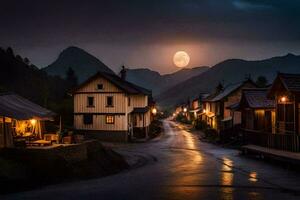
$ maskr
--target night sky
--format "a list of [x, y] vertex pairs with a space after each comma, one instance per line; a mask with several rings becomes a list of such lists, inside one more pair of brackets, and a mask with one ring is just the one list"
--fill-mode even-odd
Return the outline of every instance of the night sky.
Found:
[[0, 46], [4, 47], [11, 46], [18, 54], [28, 57], [32, 62], [40, 67], [46, 66], [56, 59], [61, 50], [69, 46], [74, 45], [82, 48], [93, 54], [114, 70], [119, 69], [122, 64], [134, 67], [147, 67], [165, 74], [177, 70], [172, 61], [173, 54], [179, 50], [184, 50], [190, 54], [191, 60], [189, 67], [214, 64], [228, 58], [260, 59], [289, 53], [300, 54], [300, 1], [296, 0], [117, 0], [79, 1], [13, 0], [1, 1], [0, 12]]

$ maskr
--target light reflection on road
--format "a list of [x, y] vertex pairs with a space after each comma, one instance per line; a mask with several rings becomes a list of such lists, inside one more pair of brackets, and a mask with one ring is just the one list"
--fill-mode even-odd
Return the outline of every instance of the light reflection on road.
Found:
[[225, 157], [223, 159], [223, 164], [221, 170], [221, 180], [220, 178], [221, 184], [221, 199], [228, 200], [232, 200], [233, 198], [233, 194], [234, 190], [233, 185], [234, 174], [232, 170], [231, 166], [233, 166], [233, 161]]

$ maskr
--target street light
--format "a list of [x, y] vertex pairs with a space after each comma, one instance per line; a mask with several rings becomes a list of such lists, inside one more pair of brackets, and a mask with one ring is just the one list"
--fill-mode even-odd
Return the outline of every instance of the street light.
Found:
[[186, 112], [187, 112], [187, 108], [184, 108], [183, 111]]
[[155, 108], [152, 109], [152, 114], [155, 115], [156, 115], [157, 111], [157, 109]]
[[284, 96], [280, 98], [280, 101], [284, 103], [287, 101], [287, 98]]

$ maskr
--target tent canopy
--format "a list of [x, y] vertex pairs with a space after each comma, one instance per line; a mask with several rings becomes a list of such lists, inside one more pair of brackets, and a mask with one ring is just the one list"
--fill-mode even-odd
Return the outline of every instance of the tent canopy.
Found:
[[13, 118], [19, 120], [35, 119], [40, 120], [52, 120], [53, 118], [56, 114], [53, 112], [34, 103], [16, 94], [12, 93], [0, 93], [0, 116], [8, 117]]

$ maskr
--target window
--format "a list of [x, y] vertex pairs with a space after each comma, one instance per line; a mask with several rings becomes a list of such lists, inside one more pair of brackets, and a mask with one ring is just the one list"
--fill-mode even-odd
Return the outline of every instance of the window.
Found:
[[91, 114], [84, 114], [83, 117], [83, 121], [85, 125], [92, 124], [93, 124], [93, 115]]
[[97, 88], [98, 90], [102, 90], [103, 88], [103, 84], [97, 84]]
[[131, 99], [132, 98], [128, 97], [128, 106], [132, 105], [131, 104]]
[[106, 102], [106, 106], [109, 107], [113, 107], [113, 97], [112, 96], [108, 96]]
[[94, 107], [94, 97], [87, 97], [87, 102], [88, 100], [87, 106], [90, 107]]
[[114, 124], [114, 116], [112, 115], [107, 115], [106, 118], [106, 124]]

